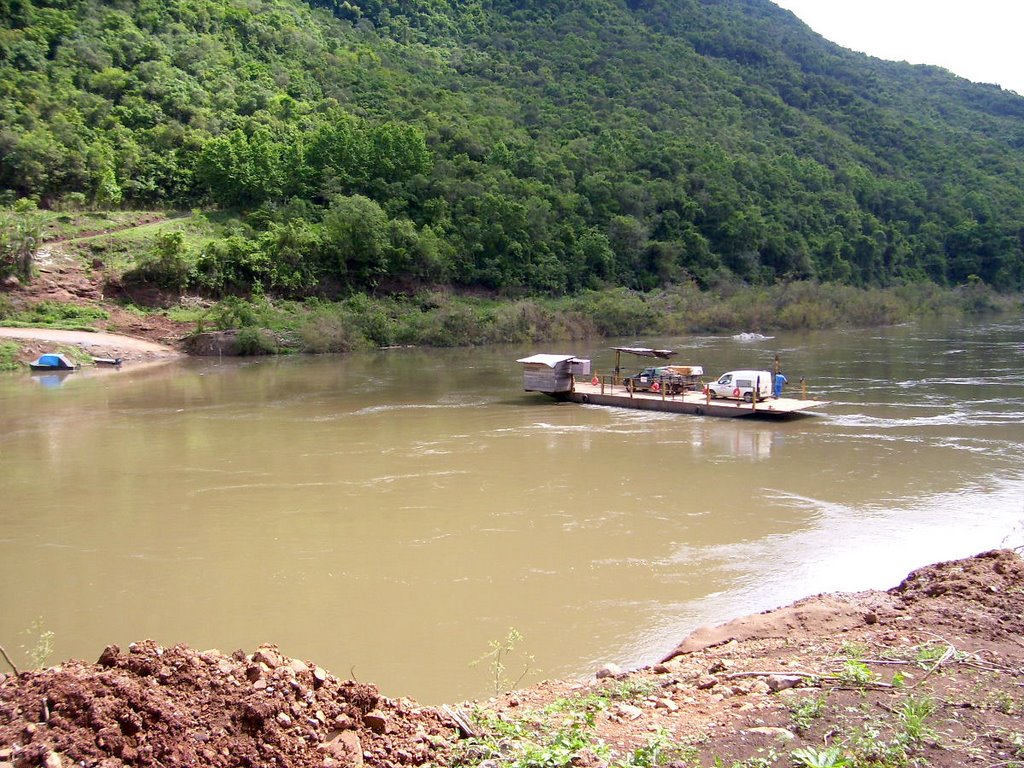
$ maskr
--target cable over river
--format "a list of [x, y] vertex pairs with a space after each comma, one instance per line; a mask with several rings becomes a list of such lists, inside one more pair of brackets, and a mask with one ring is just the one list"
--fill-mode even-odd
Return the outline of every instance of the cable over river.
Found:
[[[53, 662], [72, 656], [94, 661], [106, 645], [148, 639], [230, 651], [275, 642], [284, 653], [429, 704], [492, 694], [493, 674], [476, 660], [513, 628], [524, 636], [507, 662], [510, 679], [587, 676], [606, 661], [628, 666], [653, 662], [696, 626], [759, 611], [817, 592], [891, 587], [915, 566], [1023, 543], [1024, 321], [745, 337], [647, 338], [461, 350], [392, 350], [358, 355], [252, 360], [191, 359], [149, 368], [76, 372], [52, 381], [20, 373], [0, 377], [0, 642], [23, 663], [44, 630], [54, 632]], [[804, 377], [810, 396], [832, 403], [816, 415], [775, 422], [704, 418], [566, 403], [523, 391], [519, 359], [539, 348], [591, 358], [596, 374], [612, 372], [615, 342], [677, 349], [679, 362], [703, 365], [709, 379], [734, 368], [770, 368], [776, 353], [795, 393]]]

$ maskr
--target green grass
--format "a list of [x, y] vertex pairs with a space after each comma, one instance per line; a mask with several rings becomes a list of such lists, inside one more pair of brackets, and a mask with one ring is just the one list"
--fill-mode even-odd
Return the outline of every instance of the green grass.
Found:
[[37, 209], [17, 212], [18, 216], [30, 220], [39, 226], [43, 243], [48, 242], [86, 237], [105, 230], [111, 230], [135, 225], [142, 220], [156, 216], [167, 216], [168, 212], [163, 210], [145, 211], [58, 211]]
[[[665, 730], [652, 734], [645, 744], [613, 762], [611, 751], [596, 735], [596, 715], [616, 702], [628, 702], [647, 697], [659, 687], [653, 681], [609, 681], [587, 694], [558, 699], [539, 711], [524, 711], [511, 718], [480, 710], [476, 711], [473, 717], [481, 735], [462, 743], [457, 765], [475, 765], [485, 760], [496, 760], [502, 765], [517, 768], [559, 768], [572, 764], [574, 757], [584, 751], [600, 757], [606, 764], [628, 768], [654, 768], [695, 754], [693, 747], [674, 743]], [[493, 648], [484, 658], [491, 659], [495, 656]]]
[[[138, 223], [108, 232], [80, 236], [60, 243], [64, 250], [76, 253], [87, 263], [97, 260], [102, 261], [105, 267], [116, 273], [122, 273], [137, 265], [141, 259], [157, 250], [160, 237], [167, 234], [180, 235], [181, 249], [187, 253], [197, 253], [220, 233], [203, 214], [180, 214], [173, 212], [151, 212], [149, 216], [163, 216], [162, 220], [146, 223]], [[144, 217], [140, 215], [136, 222], [141, 222]]]
[[[582, 753], [595, 755], [611, 768], [653, 768], [678, 764], [690, 768], [709, 765], [698, 761], [701, 752], [715, 745], [705, 740], [701, 749], [693, 741], [678, 742], [663, 728], [649, 735], [644, 743], [624, 754], [617, 754], [597, 736], [597, 713], [611, 706], [612, 702], [650, 697], [658, 685], [609, 683], [584, 695], [563, 698], [538, 711], [525, 710], [513, 715], [477, 710], [473, 716], [479, 735], [462, 743], [454, 765], [473, 766], [491, 762], [515, 768], [560, 768], [574, 764]], [[712, 765], [721, 768], [764, 768], [786, 766], [798, 768], [909, 768], [925, 764], [920, 760], [925, 746], [940, 737], [929, 721], [937, 710], [937, 702], [929, 696], [908, 695], [879, 710], [867, 703], [858, 707], [829, 710], [827, 692], [791, 704], [794, 721], [800, 731], [816, 726], [827, 729], [826, 742], [821, 747], [810, 744], [795, 749], [787, 755], [769, 747], [743, 760], [727, 761], [711, 752]], [[1020, 749], [1024, 755], [1024, 736], [1013, 734]]]
[[16, 359], [19, 351], [19, 347], [16, 343], [4, 341], [0, 343], [0, 372], [11, 372], [19, 370], [24, 366]]
[[212, 240], [222, 237], [233, 221], [223, 215], [198, 212], [184, 213], [172, 210], [126, 211], [68, 211], [29, 210], [5, 213], [9, 217], [37, 226], [42, 248], [58, 248], [67, 253], [79, 256], [87, 266], [98, 260], [116, 272], [124, 271], [133, 266], [140, 257], [154, 250], [157, 239], [162, 233], [181, 233], [183, 249], [190, 253], [196, 253]]
[[571, 712], [580, 713], [589, 713], [606, 710], [615, 702], [629, 702], [648, 697], [657, 690], [657, 684], [650, 680], [626, 680], [607, 682], [599, 688], [583, 695], [556, 699], [544, 710], [549, 713]]
[[16, 327], [43, 327], [67, 330], [94, 330], [93, 325], [98, 321], [108, 319], [109, 313], [100, 307], [90, 306], [79, 306], [53, 301], [44, 301], [25, 309], [15, 310], [8, 304], [0, 305], [0, 324]]
[[646, 743], [629, 754], [626, 759], [615, 764], [619, 766], [625, 766], [629, 768], [653, 768], [670, 764], [686, 764], [696, 757], [698, 750], [694, 746], [673, 742], [669, 733], [662, 728], [649, 737]]

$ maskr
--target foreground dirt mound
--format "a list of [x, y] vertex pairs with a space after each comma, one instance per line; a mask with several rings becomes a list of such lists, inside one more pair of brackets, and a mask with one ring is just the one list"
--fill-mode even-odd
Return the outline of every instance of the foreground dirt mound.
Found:
[[[695, 631], [657, 665], [623, 674], [610, 667], [598, 673], [604, 678], [583, 684], [552, 682], [492, 702], [499, 719], [515, 722], [538, 738], [568, 711], [585, 718], [588, 742], [609, 750], [596, 761], [585, 758], [576, 765], [655, 765], [748, 768], [826, 766], [837, 768], [894, 768], [899, 766], [1024, 768], [1024, 562], [1015, 551], [998, 550], [967, 559], [922, 567], [891, 590], [814, 596], [785, 607]], [[516, 760], [515, 749], [504, 756]]]
[[437, 709], [381, 697], [374, 686], [337, 680], [322, 669], [283, 656], [273, 645], [231, 655], [140, 643], [123, 652], [111, 646], [94, 665], [73, 661], [49, 670], [0, 677], [0, 768], [31, 766], [315, 766], [522, 765], [604, 768], [620, 766], [862, 767], [915, 766], [954, 768], [976, 765], [1024, 768], [1024, 562], [1014, 551], [1002, 550], [919, 569], [891, 591], [814, 596], [785, 607], [694, 632], [659, 664], [623, 673], [609, 665], [589, 682], [552, 681], [487, 702]]
[[96, 666], [72, 661], [49, 670], [25, 674], [0, 684], [0, 765], [31, 766], [87, 765], [92, 766], [276, 766], [283, 767], [348, 765], [413, 766], [437, 760], [452, 740], [454, 723], [436, 710], [381, 697], [374, 686], [337, 680], [323, 670], [283, 656], [274, 646], [261, 646], [253, 655], [195, 651], [182, 646], [166, 649], [145, 641], [122, 653], [115, 645], [105, 650]]
[[792, 642], [841, 637], [856, 630], [880, 625], [905, 624], [912, 615], [916, 624], [925, 626], [934, 634], [948, 627], [956, 633], [950, 637], [975, 636], [990, 641], [1011, 638], [1011, 647], [1016, 646], [1024, 628], [1024, 617], [1019, 610], [1024, 582], [1024, 562], [1014, 551], [1000, 550], [981, 554], [973, 558], [923, 567], [913, 572], [898, 586], [886, 592], [869, 591], [855, 594], [820, 595], [801, 600], [789, 606], [738, 619], [719, 626], [699, 628], [688, 637], [663, 660], [731, 641], [779, 638]]

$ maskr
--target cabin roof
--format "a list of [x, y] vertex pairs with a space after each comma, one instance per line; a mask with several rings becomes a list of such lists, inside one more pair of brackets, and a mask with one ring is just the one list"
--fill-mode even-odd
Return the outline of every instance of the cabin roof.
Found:
[[543, 354], [536, 354], [526, 358], [518, 359], [517, 362], [524, 364], [542, 364], [552, 368], [561, 363], [575, 359], [575, 355]]

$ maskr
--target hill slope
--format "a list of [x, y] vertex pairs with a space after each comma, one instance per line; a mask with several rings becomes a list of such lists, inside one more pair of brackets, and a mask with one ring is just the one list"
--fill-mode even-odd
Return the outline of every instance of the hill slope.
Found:
[[882, 62], [835, 47], [767, 0], [412, 0], [189, 0], [102, 2], [95, 0], [4, 0], [0, 41], [0, 189], [51, 206], [219, 205], [242, 214], [225, 238], [204, 249], [174, 254], [194, 266], [193, 284], [211, 292], [261, 287], [298, 296], [327, 287], [364, 289], [404, 281], [450, 282], [502, 290], [558, 293], [613, 284], [644, 289], [671, 282], [811, 278], [869, 285], [924, 279], [951, 285], [978, 279], [1007, 290], [1024, 287], [1024, 98], [991, 86], [971, 84], [937, 68]]

